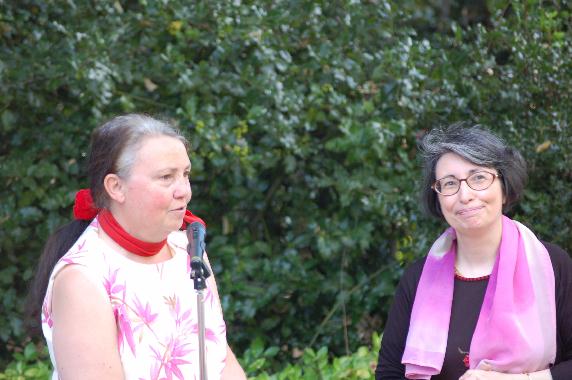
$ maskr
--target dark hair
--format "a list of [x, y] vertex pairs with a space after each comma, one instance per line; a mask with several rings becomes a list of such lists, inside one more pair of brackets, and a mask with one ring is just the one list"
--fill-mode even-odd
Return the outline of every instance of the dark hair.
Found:
[[428, 132], [423, 138], [419, 146], [423, 163], [423, 175], [420, 192], [422, 208], [430, 215], [439, 218], [443, 218], [437, 194], [431, 187], [435, 181], [435, 171], [436, 165], [441, 156], [447, 153], [454, 153], [473, 164], [495, 169], [499, 172], [505, 201], [503, 212], [508, 211], [512, 205], [520, 199], [527, 180], [527, 169], [525, 160], [517, 150], [509, 146], [501, 139], [488, 130], [479, 125], [475, 125], [467, 127], [465, 123], [457, 123], [445, 128], [435, 128]]
[[[109, 208], [109, 197], [104, 188], [103, 182], [106, 175], [113, 173], [123, 178], [127, 178], [142, 142], [146, 137], [155, 136], [168, 136], [178, 139], [187, 147], [187, 140], [181, 135], [179, 131], [167, 123], [143, 114], [128, 114], [113, 118], [96, 129], [92, 134], [90, 152], [87, 167], [91, 193], [97, 208]], [[28, 328], [32, 334], [39, 334], [41, 330], [40, 320], [42, 304], [52, 270], [58, 261], [73, 245], [92, 221], [74, 220], [58, 229], [48, 238], [36, 269], [36, 273], [32, 281], [26, 302], [26, 316]]]

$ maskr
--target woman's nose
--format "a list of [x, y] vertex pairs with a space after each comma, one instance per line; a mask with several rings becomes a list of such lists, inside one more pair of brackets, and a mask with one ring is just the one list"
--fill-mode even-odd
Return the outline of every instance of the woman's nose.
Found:
[[473, 197], [473, 189], [470, 188], [467, 182], [468, 181], [461, 181], [460, 186], [458, 193], [459, 198], [461, 202], [466, 202], [470, 201]]
[[189, 199], [190, 200], [192, 196], [192, 191], [189, 178], [185, 176], [178, 181], [174, 191], [174, 197], [176, 198], [180, 198], [184, 197]]

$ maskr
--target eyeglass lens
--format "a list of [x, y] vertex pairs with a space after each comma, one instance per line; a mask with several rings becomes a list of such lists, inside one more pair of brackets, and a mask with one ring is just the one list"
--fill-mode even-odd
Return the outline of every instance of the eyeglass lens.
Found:
[[436, 181], [435, 185], [435, 189], [440, 193], [444, 195], [452, 195], [456, 193], [459, 189], [462, 181], [466, 181], [468, 186], [474, 190], [484, 190], [490, 186], [494, 180], [495, 176], [494, 174], [483, 171], [471, 174], [468, 178], [463, 179], [459, 179], [452, 176], [446, 177]]

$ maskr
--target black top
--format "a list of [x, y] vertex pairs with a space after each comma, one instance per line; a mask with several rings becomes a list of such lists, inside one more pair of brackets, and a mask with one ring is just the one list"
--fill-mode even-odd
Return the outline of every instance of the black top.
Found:
[[[454, 291], [447, 344], [443, 366], [440, 374], [431, 377], [432, 380], [457, 380], [467, 369], [464, 360], [468, 352], [488, 282], [488, 278], [477, 281], [468, 281], [456, 278], [454, 284]], [[425, 260], [425, 257], [411, 265], [405, 272], [397, 288], [394, 300], [390, 310], [383, 337], [375, 374], [375, 380], [388, 380], [405, 379], [405, 367], [401, 362], [405, 347], [413, 303]], [[555, 364], [551, 369], [553, 380], [572, 380], [572, 260], [568, 254], [558, 246], [543, 242], [550, 256], [555, 276], [556, 318], [557, 327], [556, 336], [557, 350]]]

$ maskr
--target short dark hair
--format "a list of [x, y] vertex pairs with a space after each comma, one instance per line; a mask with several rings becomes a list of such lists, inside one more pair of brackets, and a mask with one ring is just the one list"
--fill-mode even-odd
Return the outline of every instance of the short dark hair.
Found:
[[508, 146], [503, 140], [488, 130], [479, 125], [467, 126], [467, 123], [456, 123], [444, 128], [435, 128], [428, 132], [422, 139], [419, 146], [423, 163], [423, 175], [420, 192], [421, 202], [424, 211], [430, 215], [439, 218], [444, 218], [439, 202], [437, 194], [431, 187], [435, 181], [435, 168], [440, 157], [447, 153], [454, 153], [473, 164], [495, 169], [499, 173], [505, 200], [503, 207], [503, 212], [507, 211], [520, 199], [528, 178], [526, 162], [518, 150]]

